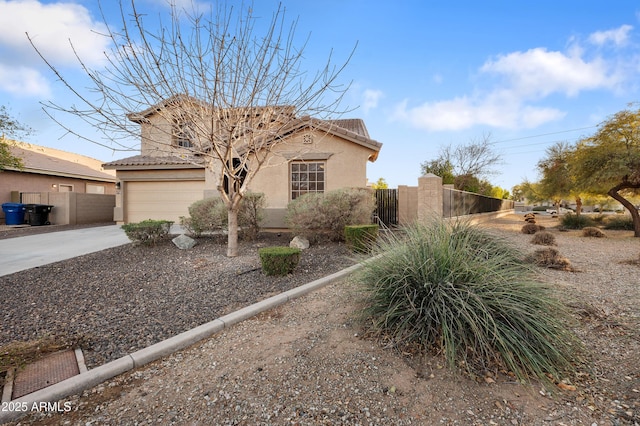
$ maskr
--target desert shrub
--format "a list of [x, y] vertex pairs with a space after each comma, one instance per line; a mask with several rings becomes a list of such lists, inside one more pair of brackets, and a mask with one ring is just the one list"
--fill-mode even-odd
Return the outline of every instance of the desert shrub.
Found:
[[457, 222], [452, 224], [437, 220], [429, 223], [417, 224], [404, 230], [403, 235], [380, 241], [374, 253], [378, 257], [365, 262], [354, 278], [364, 288], [365, 300], [363, 319], [374, 335], [390, 338], [397, 344], [407, 343], [444, 353], [449, 366], [464, 365], [467, 369], [486, 368], [490, 365], [508, 369], [524, 380], [532, 376], [548, 381], [547, 373], [560, 378], [562, 371], [571, 369], [575, 340], [564, 324], [565, 313], [548, 286], [534, 280], [533, 272], [523, 261], [518, 251], [504, 240], [466, 223]]
[[606, 236], [599, 228], [595, 227], [586, 227], [582, 229], [582, 236], [585, 237], [589, 237], [602, 238]]
[[601, 214], [597, 214], [599, 215], [591, 215], [590, 217], [593, 222], [593, 223], [600, 224], [604, 223], [605, 219], [605, 215]]
[[562, 217], [561, 222], [562, 226], [567, 229], [581, 229], [588, 226], [592, 226], [593, 222], [591, 218], [585, 215], [577, 215], [573, 213], [567, 213]]
[[558, 250], [548, 246], [547, 248], [539, 249], [529, 256], [527, 258], [528, 261], [538, 266], [554, 269], [567, 270], [571, 270], [571, 265], [568, 259], [562, 256]]
[[128, 238], [135, 243], [149, 246], [154, 245], [160, 241], [168, 238], [170, 229], [173, 222], [164, 220], [153, 220], [149, 219], [138, 223], [133, 223], [125, 224], [121, 226]]
[[189, 234], [198, 237], [205, 233], [219, 231], [227, 227], [227, 209], [222, 199], [218, 197], [213, 197], [200, 200], [195, 202], [188, 208], [190, 217], [180, 217], [180, 224], [186, 229]]
[[240, 224], [242, 238], [253, 240], [258, 236], [261, 228], [261, 224], [264, 219], [264, 209], [266, 206], [266, 199], [264, 193], [258, 193], [248, 192], [244, 194], [241, 204], [238, 216], [239, 226]]
[[614, 216], [608, 216], [604, 222], [604, 229], [611, 230], [634, 230], [633, 220], [631, 216], [621, 215], [616, 215]]
[[369, 224], [367, 225], [354, 225], [346, 226], [344, 230], [345, 237], [345, 241], [349, 248], [356, 253], [365, 253], [369, 251], [377, 239], [379, 227], [375, 224]]
[[312, 241], [316, 241], [324, 235], [333, 241], [344, 241], [344, 226], [370, 223], [372, 214], [375, 208], [375, 199], [373, 194], [370, 190], [363, 188], [345, 188], [322, 193], [308, 193], [301, 196], [289, 203], [285, 220], [288, 226], [295, 234], [303, 236]]
[[266, 247], [258, 250], [262, 268], [262, 271], [267, 275], [283, 276], [293, 272], [299, 261], [301, 250], [296, 248], [286, 247], [275, 247]]
[[539, 231], [545, 230], [545, 226], [539, 225], [532, 223], [528, 223], [524, 225], [523, 225], [520, 231], [524, 234], [534, 234]]
[[[222, 199], [218, 197], [212, 197], [194, 202], [189, 208], [189, 217], [181, 217], [180, 222], [189, 234], [199, 237], [204, 233], [220, 231], [228, 228], [228, 213], [227, 208]], [[238, 215], [238, 223], [242, 231], [241, 233], [242, 237], [252, 240], [257, 236], [260, 230], [260, 225], [264, 218], [264, 209], [266, 202], [264, 194], [248, 192], [242, 198]]]
[[551, 246], [556, 244], [555, 236], [549, 232], [545, 231], [542, 231], [535, 233], [531, 241], [532, 244], [541, 245]]

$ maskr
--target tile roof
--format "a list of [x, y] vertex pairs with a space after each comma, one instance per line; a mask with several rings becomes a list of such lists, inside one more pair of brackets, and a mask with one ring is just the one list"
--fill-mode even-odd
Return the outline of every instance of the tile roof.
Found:
[[[88, 165], [86, 165], [91, 163], [100, 164], [98, 160], [92, 159], [85, 157], [83, 163], [77, 161], [73, 161], [74, 157], [79, 157], [77, 154], [67, 153], [66, 158], [60, 158], [60, 156], [65, 156], [65, 152], [36, 146], [24, 144], [10, 147], [12, 154], [17, 157], [22, 159], [24, 166], [22, 172], [48, 175], [61, 176], [109, 182], [116, 182], [115, 176]], [[54, 155], [48, 155], [55, 152], [58, 156]], [[10, 170], [20, 171], [15, 168]], [[27, 145], [30, 149], [26, 149]]]
[[106, 169], [114, 169], [135, 168], [151, 166], [164, 168], [203, 168], [202, 160], [198, 158], [190, 159], [174, 156], [149, 156], [137, 155], [134, 156], [110, 162], [103, 165]]

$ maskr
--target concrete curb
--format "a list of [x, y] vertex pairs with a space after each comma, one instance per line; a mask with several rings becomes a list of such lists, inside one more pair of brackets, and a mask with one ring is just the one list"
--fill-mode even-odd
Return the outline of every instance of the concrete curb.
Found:
[[337, 272], [256, 303], [172, 337], [108, 363], [17, 399], [10, 401], [11, 405], [3, 406], [4, 411], [0, 411], [0, 425], [16, 420], [32, 411], [42, 411], [41, 404], [49, 403], [45, 409], [50, 410], [64, 411], [65, 407], [55, 404], [60, 400], [93, 387], [105, 381], [130, 370], [134, 369], [190, 346], [215, 334], [235, 324], [268, 310], [305, 295], [344, 278], [361, 268], [362, 264], [357, 264]]

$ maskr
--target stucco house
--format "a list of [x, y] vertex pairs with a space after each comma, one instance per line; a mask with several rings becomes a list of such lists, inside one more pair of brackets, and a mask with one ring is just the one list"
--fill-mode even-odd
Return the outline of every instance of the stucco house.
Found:
[[[22, 171], [8, 166], [0, 175], [0, 203], [11, 202], [54, 204], [48, 199], [47, 194], [63, 193], [113, 195], [115, 191], [116, 176], [112, 170], [107, 171], [102, 168], [102, 161], [81, 155], [38, 145], [22, 142], [17, 142], [9, 147], [11, 154], [21, 159], [24, 167]], [[4, 218], [4, 214], [0, 210], [0, 219]]]
[[[309, 117], [297, 117], [291, 107], [277, 107], [282, 124], [277, 133], [270, 136], [276, 143], [269, 147], [266, 161], [250, 182], [249, 191], [265, 193], [267, 203], [265, 228], [283, 228], [287, 204], [301, 194], [311, 191], [322, 192], [345, 187], [367, 187], [366, 162], [376, 160], [382, 144], [372, 139], [361, 119], [322, 120]], [[103, 164], [105, 169], [115, 170], [119, 186], [113, 219], [120, 223], [138, 222], [147, 219], [161, 219], [179, 221], [180, 216], [188, 216], [188, 207], [195, 201], [219, 195], [217, 188], [220, 183], [221, 169], [214, 164], [205, 165], [206, 155], [201, 156], [193, 149], [196, 143], [193, 129], [200, 127], [170, 118], [177, 114], [167, 114], [166, 110], [184, 108], [179, 99], [170, 99], [128, 118], [141, 126], [141, 151], [139, 155]]]

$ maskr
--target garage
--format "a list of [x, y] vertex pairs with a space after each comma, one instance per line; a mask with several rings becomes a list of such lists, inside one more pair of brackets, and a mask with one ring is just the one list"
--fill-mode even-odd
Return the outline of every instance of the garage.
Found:
[[184, 181], [134, 181], [126, 182], [126, 196], [124, 201], [127, 223], [135, 223], [146, 219], [169, 220], [179, 223], [181, 216], [188, 216], [188, 208], [193, 202], [203, 199], [205, 180], [186, 180]]

